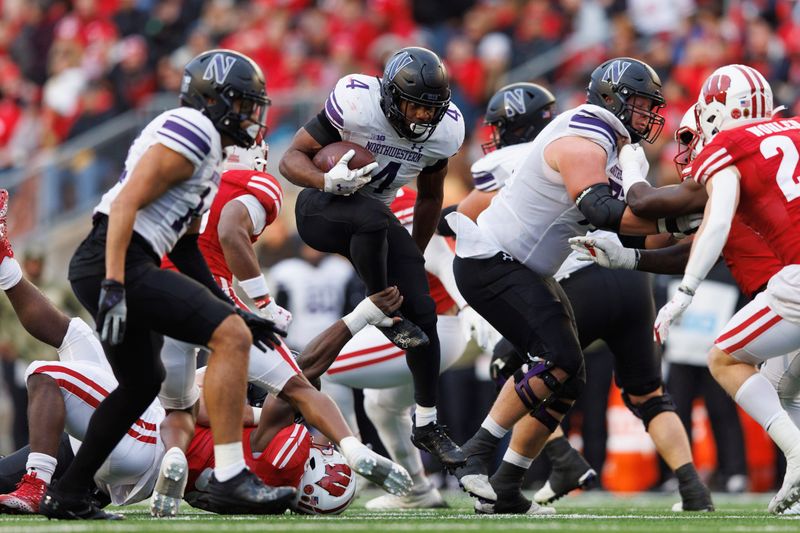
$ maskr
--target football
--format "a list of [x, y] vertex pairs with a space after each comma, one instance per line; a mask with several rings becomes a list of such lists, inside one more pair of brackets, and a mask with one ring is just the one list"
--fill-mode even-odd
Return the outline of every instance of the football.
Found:
[[355, 150], [355, 154], [349, 162], [348, 167], [353, 170], [363, 167], [375, 161], [374, 155], [364, 147], [355, 143], [344, 141], [329, 144], [325, 146], [314, 156], [313, 161], [314, 165], [325, 172], [329, 171], [340, 159], [346, 153], [351, 149]]

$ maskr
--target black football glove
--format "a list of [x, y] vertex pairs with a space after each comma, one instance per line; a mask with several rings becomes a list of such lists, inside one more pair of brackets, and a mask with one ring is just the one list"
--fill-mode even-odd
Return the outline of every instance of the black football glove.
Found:
[[125, 301], [125, 288], [123, 284], [115, 280], [109, 279], [102, 280], [98, 308], [98, 313], [96, 319], [96, 326], [101, 340], [113, 346], [120, 344], [123, 340], [125, 332], [127, 309]]
[[260, 316], [237, 307], [235, 312], [243, 319], [250, 330], [253, 337], [253, 345], [263, 352], [266, 352], [268, 348], [274, 348], [282, 343], [278, 336], [286, 337], [286, 332], [278, 328], [273, 321], [267, 319]]

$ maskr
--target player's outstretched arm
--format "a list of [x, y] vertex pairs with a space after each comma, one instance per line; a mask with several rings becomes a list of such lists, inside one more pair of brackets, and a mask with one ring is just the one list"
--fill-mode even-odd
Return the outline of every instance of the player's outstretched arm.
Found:
[[444, 197], [444, 180], [447, 174], [448, 166], [446, 160], [441, 165], [429, 171], [424, 170], [419, 175], [417, 180], [418, 194], [414, 209], [412, 236], [421, 252], [424, 252], [438, 224]]
[[672, 216], [676, 216], [702, 212], [708, 197], [702, 187], [693, 180], [689, 179], [678, 185], [673, 185], [655, 188], [644, 182], [637, 183], [628, 190], [625, 200], [633, 213], [638, 216], [650, 219]]
[[368, 325], [391, 325], [391, 321], [400, 319], [393, 319], [386, 316], [399, 309], [403, 299], [396, 287], [390, 287], [366, 298], [349, 314], [336, 322], [308, 343], [302, 354], [298, 358], [298, 364], [306, 377], [311, 381], [320, 377], [332, 364], [346, 343], [359, 331]]
[[302, 126], [295, 135], [290, 146], [284, 154], [279, 163], [279, 172], [291, 182], [297, 186], [322, 190], [325, 185], [324, 173], [312, 163], [312, 158], [323, 146]]

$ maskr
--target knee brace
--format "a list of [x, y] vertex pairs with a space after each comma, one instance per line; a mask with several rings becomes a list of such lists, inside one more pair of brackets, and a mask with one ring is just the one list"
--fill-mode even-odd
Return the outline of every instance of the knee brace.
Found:
[[[521, 368], [514, 373], [515, 391], [525, 407], [529, 410], [532, 416], [544, 424], [553, 433], [560, 422], [546, 410], [550, 409], [559, 413], [566, 414], [571, 406], [559, 400], [558, 395], [563, 386], [552, 374], [549, 370], [555, 366], [549, 361], [539, 360]], [[530, 386], [529, 380], [535, 377], [539, 379], [551, 390], [551, 394], [545, 399], [538, 398]]]
[[495, 383], [498, 391], [502, 388], [506, 381], [514, 375], [520, 368], [524, 362], [523, 358], [512, 344], [507, 339], [503, 338], [494, 346], [490, 364], [490, 377]]
[[663, 395], [653, 397], [640, 404], [633, 404], [628, 394], [623, 391], [622, 397], [625, 404], [634, 415], [642, 421], [647, 431], [651, 421], [659, 414], [665, 412], [676, 412], [677, 408], [669, 394], [665, 392]]

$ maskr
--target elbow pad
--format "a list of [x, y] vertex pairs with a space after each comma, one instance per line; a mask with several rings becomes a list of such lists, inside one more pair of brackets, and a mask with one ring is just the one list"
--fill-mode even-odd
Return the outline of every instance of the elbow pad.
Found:
[[581, 212], [595, 228], [608, 230], [618, 233], [626, 204], [618, 199], [613, 198], [609, 184], [595, 184], [582, 191], [576, 198], [576, 205]]

